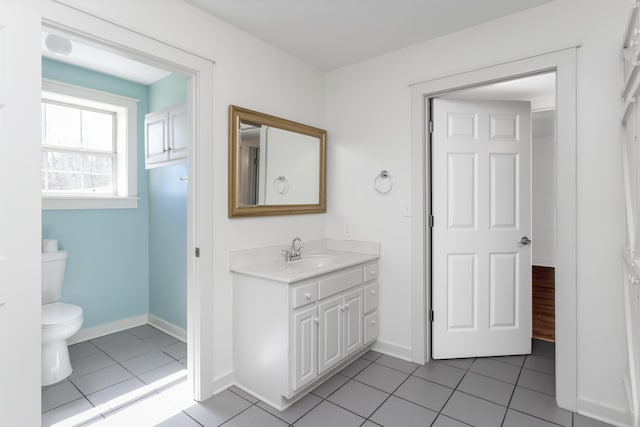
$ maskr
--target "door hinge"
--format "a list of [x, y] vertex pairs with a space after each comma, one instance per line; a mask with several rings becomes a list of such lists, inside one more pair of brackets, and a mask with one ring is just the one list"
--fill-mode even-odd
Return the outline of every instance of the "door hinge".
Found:
[[200, 257], [200, 248], [196, 247], [195, 250], [195, 257]]
[[429, 227], [432, 228], [434, 227], [434, 217], [433, 215], [429, 215]]
[[430, 120], [428, 124], [428, 131], [430, 134], [433, 133], [434, 129], [434, 125], [432, 120]]
[[434, 310], [430, 310], [430, 322], [434, 322]]

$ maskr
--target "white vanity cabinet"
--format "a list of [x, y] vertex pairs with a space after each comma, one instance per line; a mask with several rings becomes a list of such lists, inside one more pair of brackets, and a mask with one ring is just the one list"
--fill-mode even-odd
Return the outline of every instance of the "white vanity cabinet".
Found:
[[[291, 283], [236, 273], [233, 280], [234, 357], [234, 378], [238, 386], [275, 407], [282, 410], [366, 351], [377, 338], [377, 310], [378, 306], [376, 277], [369, 275], [370, 271], [377, 271], [377, 262], [368, 262]], [[376, 329], [367, 326], [373, 318]]]
[[167, 109], [150, 113], [145, 115], [145, 165], [146, 169], [174, 164], [187, 157], [189, 132], [188, 131], [188, 117], [186, 104], [180, 104]]

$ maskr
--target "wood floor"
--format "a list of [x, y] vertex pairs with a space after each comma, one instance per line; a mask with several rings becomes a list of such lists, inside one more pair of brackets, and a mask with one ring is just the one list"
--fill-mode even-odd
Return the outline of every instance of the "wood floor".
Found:
[[555, 269], [551, 267], [532, 266], [532, 298], [533, 332], [533, 337], [544, 340], [555, 342]]

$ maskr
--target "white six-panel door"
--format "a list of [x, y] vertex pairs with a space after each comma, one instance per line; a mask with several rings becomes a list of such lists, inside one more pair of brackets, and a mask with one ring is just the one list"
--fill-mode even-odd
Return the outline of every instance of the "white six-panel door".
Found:
[[432, 283], [434, 319], [432, 325], [432, 356], [436, 359], [522, 354], [531, 353], [531, 245], [520, 243], [523, 237], [531, 238], [531, 181], [530, 176], [531, 112], [529, 103], [520, 101], [471, 101], [435, 99], [433, 103], [432, 176], [432, 212], [434, 219], [432, 234]]

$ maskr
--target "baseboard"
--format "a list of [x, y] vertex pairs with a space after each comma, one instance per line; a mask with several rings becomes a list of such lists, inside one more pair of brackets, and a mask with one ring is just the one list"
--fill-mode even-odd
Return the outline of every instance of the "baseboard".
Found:
[[410, 347], [402, 346], [397, 344], [382, 340], [378, 340], [372, 345], [372, 350], [391, 356], [402, 359], [408, 361], [412, 361], [412, 350]]
[[68, 340], [68, 344], [70, 345], [89, 340], [135, 327], [143, 325], [148, 323], [148, 315], [144, 315], [136, 316], [92, 327], [81, 329]]
[[546, 258], [533, 258], [532, 261], [532, 265], [536, 266], [549, 267], [555, 268], [556, 264], [554, 259]]
[[187, 343], [187, 332], [183, 329], [149, 313], [148, 318], [148, 323], [158, 329], [166, 333], [183, 342]]
[[577, 404], [577, 412], [585, 416], [619, 427], [627, 427], [631, 426], [631, 416], [627, 410], [602, 403], [594, 400], [579, 396]]
[[232, 369], [220, 376], [214, 378], [213, 383], [213, 390], [214, 390], [213, 394], [215, 395], [223, 391], [234, 384], [234, 373]]

